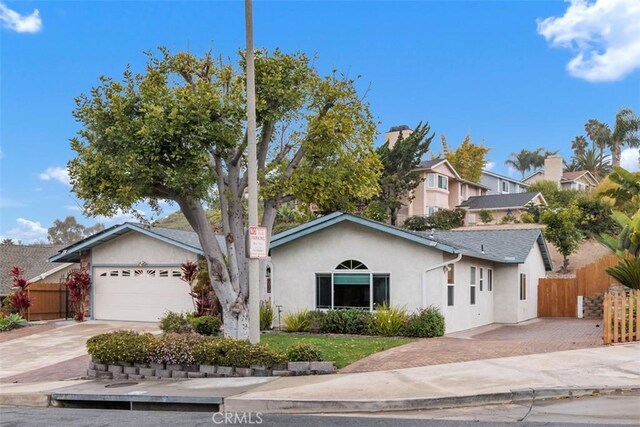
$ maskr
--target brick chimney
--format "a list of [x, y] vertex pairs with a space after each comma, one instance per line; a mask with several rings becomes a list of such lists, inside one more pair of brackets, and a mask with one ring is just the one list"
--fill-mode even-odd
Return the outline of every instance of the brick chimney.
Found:
[[385, 142], [389, 140], [389, 148], [393, 148], [401, 132], [404, 138], [408, 137], [413, 131], [406, 125], [400, 125], [391, 127], [389, 131], [385, 133]]
[[551, 155], [545, 158], [544, 165], [544, 179], [551, 181], [556, 182], [560, 189], [560, 183], [563, 173], [563, 160], [561, 156], [555, 155]]

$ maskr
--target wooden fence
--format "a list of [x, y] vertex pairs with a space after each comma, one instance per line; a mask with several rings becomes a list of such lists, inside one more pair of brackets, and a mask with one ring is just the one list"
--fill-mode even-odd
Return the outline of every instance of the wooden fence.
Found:
[[577, 299], [579, 295], [589, 298], [601, 292], [607, 291], [610, 285], [616, 283], [615, 279], [605, 273], [605, 269], [610, 266], [617, 265], [618, 259], [616, 255], [612, 254], [603, 257], [593, 263], [576, 270], [576, 276], [567, 278], [545, 278], [539, 279], [538, 288], [538, 317], [577, 317]]
[[67, 299], [65, 286], [59, 283], [34, 283], [27, 288], [31, 301], [31, 305], [27, 313], [27, 320], [47, 320], [58, 319], [67, 317]]
[[604, 344], [635, 341], [640, 341], [640, 291], [636, 290], [628, 292], [606, 292], [604, 299], [603, 338]]

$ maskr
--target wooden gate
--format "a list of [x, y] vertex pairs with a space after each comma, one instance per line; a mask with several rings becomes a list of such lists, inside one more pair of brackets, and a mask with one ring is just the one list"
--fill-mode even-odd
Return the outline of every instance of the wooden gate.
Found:
[[577, 297], [582, 296], [588, 298], [592, 297], [599, 293], [607, 291], [610, 285], [616, 283], [615, 279], [606, 274], [605, 268], [618, 264], [618, 257], [613, 254], [607, 255], [592, 263], [576, 270], [576, 276], [567, 278], [540, 278], [538, 284], [538, 317], [577, 317]]
[[57, 283], [33, 283], [28, 288], [29, 296], [31, 300], [31, 306], [28, 310], [27, 315], [27, 320], [31, 321], [38, 320], [49, 320], [67, 318], [67, 297], [66, 288], [63, 284]]
[[604, 301], [603, 328], [603, 340], [605, 344], [636, 341], [640, 341], [640, 290], [634, 290], [627, 292], [609, 292], [605, 293]]

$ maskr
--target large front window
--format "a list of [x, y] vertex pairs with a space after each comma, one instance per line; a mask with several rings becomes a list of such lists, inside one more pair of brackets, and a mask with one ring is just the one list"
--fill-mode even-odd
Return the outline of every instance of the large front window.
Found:
[[[363, 264], [354, 260], [350, 260], [340, 263], [336, 268], [336, 272], [316, 274], [316, 309], [362, 308], [372, 310], [383, 304], [389, 304], [389, 293], [390, 275], [386, 273], [377, 273], [365, 272], [368, 268]], [[351, 273], [344, 270], [351, 270]]]
[[438, 188], [445, 190], [448, 190], [448, 177], [442, 175], [438, 175]]

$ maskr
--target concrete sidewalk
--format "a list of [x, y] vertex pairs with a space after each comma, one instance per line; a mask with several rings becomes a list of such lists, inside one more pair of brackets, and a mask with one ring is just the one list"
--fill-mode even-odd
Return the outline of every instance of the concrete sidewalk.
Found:
[[121, 381], [113, 387], [105, 387], [105, 381], [90, 381], [25, 384], [0, 384], [0, 406], [47, 406], [51, 395], [72, 394], [78, 399], [93, 400], [113, 400], [115, 396], [157, 396], [166, 401], [173, 395], [178, 403], [187, 397], [222, 398], [225, 411], [294, 412], [302, 413], [369, 412], [465, 406], [494, 403], [519, 402], [540, 398], [590, 394], [616, 390], [640, 389], [640, 343], [531, 355], [377, 372], [316, 376], [252, 379], [226, 378], [134, 382], [130, 386]]
[[588, 394], [601, 389], [640, 389], [640, 343], [531, 355], [377, 372], [308, 377], [283, 378], [240, 395], [227, 398], [224, 403], [226, 411], [297, 412], [336, 412], [400, 410], [472, 405], [486, 403], [499, 403], [545, 397], [582, 394]]

